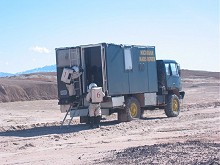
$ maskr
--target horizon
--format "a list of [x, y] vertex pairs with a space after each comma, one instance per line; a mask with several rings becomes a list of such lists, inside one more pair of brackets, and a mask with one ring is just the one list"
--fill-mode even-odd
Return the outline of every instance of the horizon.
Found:
[[[30, 69], [15, 73], [4, 72], [0, 72], [1, 73], [10, 74], [15, 75], [30, 74], [32, 73], [25, 73], [23, 72], [27, 72], [32, 70], [41, 69], [45, 67], [57, 66], [55, 65], [57, 64], [51, 64], [53, 65], [48, 65], [36, 68], [34, 68]], [[183, 68], [180, 69], [183, 70], [188, 71], [203, 72], [213, 72], [220, 73], [220, 71], [216, 71], [202, 70], [195, 70]], [[41, 71], [39, 72], [32, 72], [35, 73], [44, 73]], [[55, 70], [54, 72], [56, 72]]]
[[183, 69], [203, 71], [220, 72], [219, 37], [219, 0], [208, 1], [204, 0], [197, 0], [193, 1], [189, 0], [184, 1], [176, 0], [159, 1], [148, 0], [126, 1], [126, 3], [119, 1], [103, 1], [99, 0], [89, 1], [84, 0], [80, 1], [74, 1], [70, 0], [62, 1], [56, 1], [48, 0], [42, 1], [34, 0], [30, 1], [26, 0], [18, 1], [0, 1], [0, 24], [1, 22], [0, 33], [1, 38], [0, 45], [0, 72], [13, 73], [11, 74], [55, 64], [55, 48], [82, 45], [94, 44], [103, 42], [119, 44], [138, 45], [152, 45], [156, 47], [156, 53], [157, 59], [172, 59], [177, 61]]

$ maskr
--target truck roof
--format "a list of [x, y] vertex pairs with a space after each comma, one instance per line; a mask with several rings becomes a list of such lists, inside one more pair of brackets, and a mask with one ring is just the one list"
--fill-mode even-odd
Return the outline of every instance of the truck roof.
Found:
[[84, 45], [80, 45], [68, 47], [64, 47], [56, 48], [55, 50], [65, 49], [69, 48], [84, 47], [94, 47], [98, 46], [111, 45], [116, 45], [124, 47], [131, 47], [146, 48], [155, 48], [155, 46], [151, 46], [139, 45], [134, 45], [120, 44], [108, 43], [102, 42], [104, 43], [92, 44]]
[[178, 63], [174, 60], [169, 60], [165, 59], [167, 60], [156, 60], [159, 61], [163, 61], [165, 63]]

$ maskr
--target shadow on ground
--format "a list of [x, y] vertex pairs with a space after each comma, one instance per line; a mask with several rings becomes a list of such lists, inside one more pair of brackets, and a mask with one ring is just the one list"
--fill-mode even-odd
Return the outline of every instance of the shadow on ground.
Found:
[[[18, 127], [17, 125], [17, 129], [15, 125], [14, 130], [10, 130], [2, 132], [0, 132], [0, 136], [6, 136], [25, 137], [31, 137], [47, 135], [56, 134], [61, 134], [74, 133], [86, 130], [90, 130], [89, 125], [85, 124], [77, 124], [68, 126], [65, 125], [61, 127], [59, 126], [39, 126], [31, 128], [26, 128], [20, 129], [19, 125]], [[108, 121], [106, 121], [105, 120], [101, 122], [101, 127], [103, 128], [111, 125], [115, 125], [121, 123], [116, 120]], [[140, 120], [151, 120], [164, 119], [168, 117], [159, 117], [151, 118], [145, 117], [147, 118], [143, 118]]]
[[[48, 126], [36, 127], [27, 129], [19, 130], [13, 130], [2, 132], [0, 132], [0, 136], [7, 136], [24, 137], [31, 137], [47, 135], [54, 134], [61, 134], [74, 133], [79, 132], [85, 130], [90, 130], [89, 125], [85, 124], [76, 124], [78, 125], [62, 126], [64, 127], [56, 126]], [[118, 121], [106, 121], [101, 123], [101, 127], [106, 127], [106, 126], [118, 124]], [[92, 128], [95, 129], [97, 128]]]
[[141, 120], [156, 120], [167, 119], [167, 117], [142, 117]]

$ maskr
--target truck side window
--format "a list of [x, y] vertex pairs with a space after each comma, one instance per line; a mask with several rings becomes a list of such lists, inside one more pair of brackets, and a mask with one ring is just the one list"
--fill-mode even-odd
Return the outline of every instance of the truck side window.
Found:
[[172, 75], [177, 76], [178, 76], [178, 69], [176, 64], [174, 63], [170, 63], [172, 73]]
[[170, 75], [170, 72], [169, 63], [165, 63], [166, 73], [168, 75]]
[[129, 48], [124, 48], [124, 54], [125, 66], [125, 70], [132, 70], [132, 64], [131, 49]]

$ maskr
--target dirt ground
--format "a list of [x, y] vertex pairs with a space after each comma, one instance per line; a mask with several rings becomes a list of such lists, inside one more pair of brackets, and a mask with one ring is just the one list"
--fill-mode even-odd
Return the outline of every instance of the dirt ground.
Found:
[[174, 118], [167, 118], [163, 110], [145, 111], [144, 119], [140, 119], [129, 122], [118, 123], [116, 114], [109, 116], [103, 117], [101, 128], [91, 129], [85, 124], [79, 124], [79, 118], [75, 118], [69, 127], [65, 126], [60, 129], [60, 123], [65, 115], [60, 113], [56, 100], [43, 100], [16, 102], [0, 103], [0, 156], [1, 164], [153, 164], [157, 165], [164, 164], [183, 164], [204, 165], [208, 164], [213, 165], [220, 164], [220, 82], [219, 73], [197, 72], [184, 71], [183, 74], [183, 88], [186, 93], [182, 106], [181, 112], [179, 116]]

